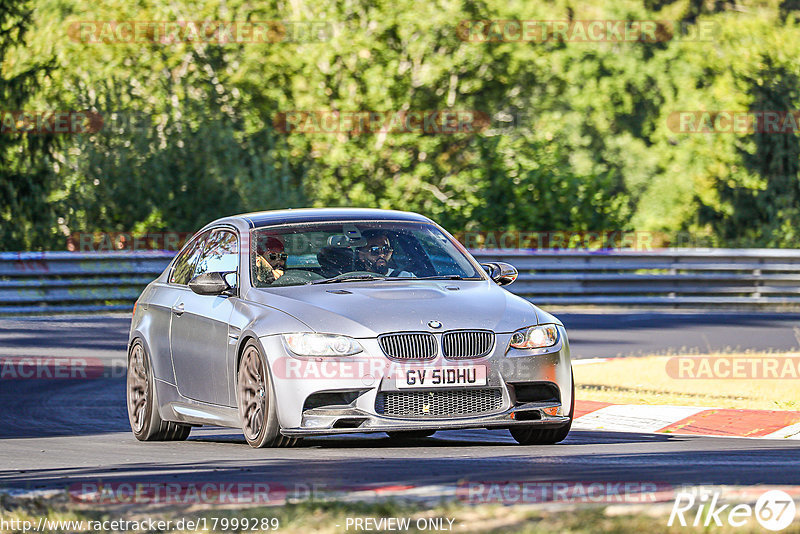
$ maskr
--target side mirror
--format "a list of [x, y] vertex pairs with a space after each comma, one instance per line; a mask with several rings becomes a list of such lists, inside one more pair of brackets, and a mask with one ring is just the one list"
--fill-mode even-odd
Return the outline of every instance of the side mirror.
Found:
[[209, 272], [198, 275], [187, 284], [192, 291], [200, 295], [222, 295], [232, 288], [225, 279], [225, 273], [217, 272]]
[[487, 271], [491, 279], [501, 286], [509, 285], [517, 279], [519, 272], [513, 265], [503, 262], [494, 262], [481, 264], [483, 268]]

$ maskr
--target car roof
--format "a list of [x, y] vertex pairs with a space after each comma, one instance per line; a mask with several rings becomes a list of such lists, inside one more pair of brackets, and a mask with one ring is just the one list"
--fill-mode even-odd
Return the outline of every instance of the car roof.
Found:
[[233, 224], [245, 222], [252, 228], [277, 224], [312, 222], [325, 222], [365, 220], [371, 221], [390, 220], [394, 221], [433, 222], [428, 218], [417, 213], [391, 210], [356, 208], [303, 208], [255, 212], [226, 217], [210, 223], [207, 227], [226, 223]]

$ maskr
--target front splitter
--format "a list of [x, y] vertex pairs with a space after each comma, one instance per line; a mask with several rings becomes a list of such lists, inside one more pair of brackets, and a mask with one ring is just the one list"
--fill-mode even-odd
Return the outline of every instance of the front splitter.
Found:
[[[382, 432], [394, 432], [428, 430], [447, 430], [497, 428], [505, 428], [517, 426], [559, 427], [569, 423], [570, 417], [545, 413], [545, 409], [561, 408], [559, 403], [530, 403], [497, 413], [478, 416], [464, 417], [413, 419], [387, 417], [369, 413], [357, 408], [347, 407], [333, 410], [329, 409], [309, 411], [305, 412], [303, 418], [303, 427], [280, 429], [283, 435], [297, 437], [302, 436]], [[358, 426], [336, 427], [337, 423], [352, 424]]]

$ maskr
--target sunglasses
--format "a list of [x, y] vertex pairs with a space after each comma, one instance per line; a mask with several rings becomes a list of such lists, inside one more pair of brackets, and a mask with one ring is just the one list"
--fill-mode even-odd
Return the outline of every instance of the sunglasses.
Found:
[[369, 247], [367, 250], [368, 253], [374, 255], [387, 255], [393, 253], [393, 248], [387, 245], [382, 246], [377, 246]]
[[288, 254], [286, 253], [270, 253], [267, 255], [268, 259], [274, 261], [278, 259], [282, 260], [286, 260], [288, 258]]

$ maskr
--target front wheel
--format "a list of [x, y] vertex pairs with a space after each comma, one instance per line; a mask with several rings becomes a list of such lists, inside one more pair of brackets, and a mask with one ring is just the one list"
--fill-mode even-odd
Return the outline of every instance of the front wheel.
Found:
[[162, 420], [158, 412], [157, 404], [155, 399], [153, 375], [148, 355], [141, 341], [137, 340], [132, 344], [129, 354], [126, 386], [127, 390], [127, 405], [130, 425], [134, 436], [141, 441], [181, 441], [187, 438], [191, 430], [190, 425]]
[[249, 341], [245, 347], [239, 366], [237, 388], [237, 399], [244, 436], [250, 446], [255, 448], [272, 447], [289, 447], [297, 443], [298, 439], [281, 435], [277, 415], [275, 397], [271, 384], [264, 358], [255, 342]]
[[509, 429], [512, 436], [520, 445], [545, 445], [554, 444], [563, 441], [567, 436], [570, 430], [573, 419], [575, 398], [575, 392], [574, 375], [571, 379], [572, 383], [571, 392], [571, 402], [569, 414], [569, 422], [559, 427], [553, 428], [540, 428], [534, 425], [528, 426], [516, 426]]

